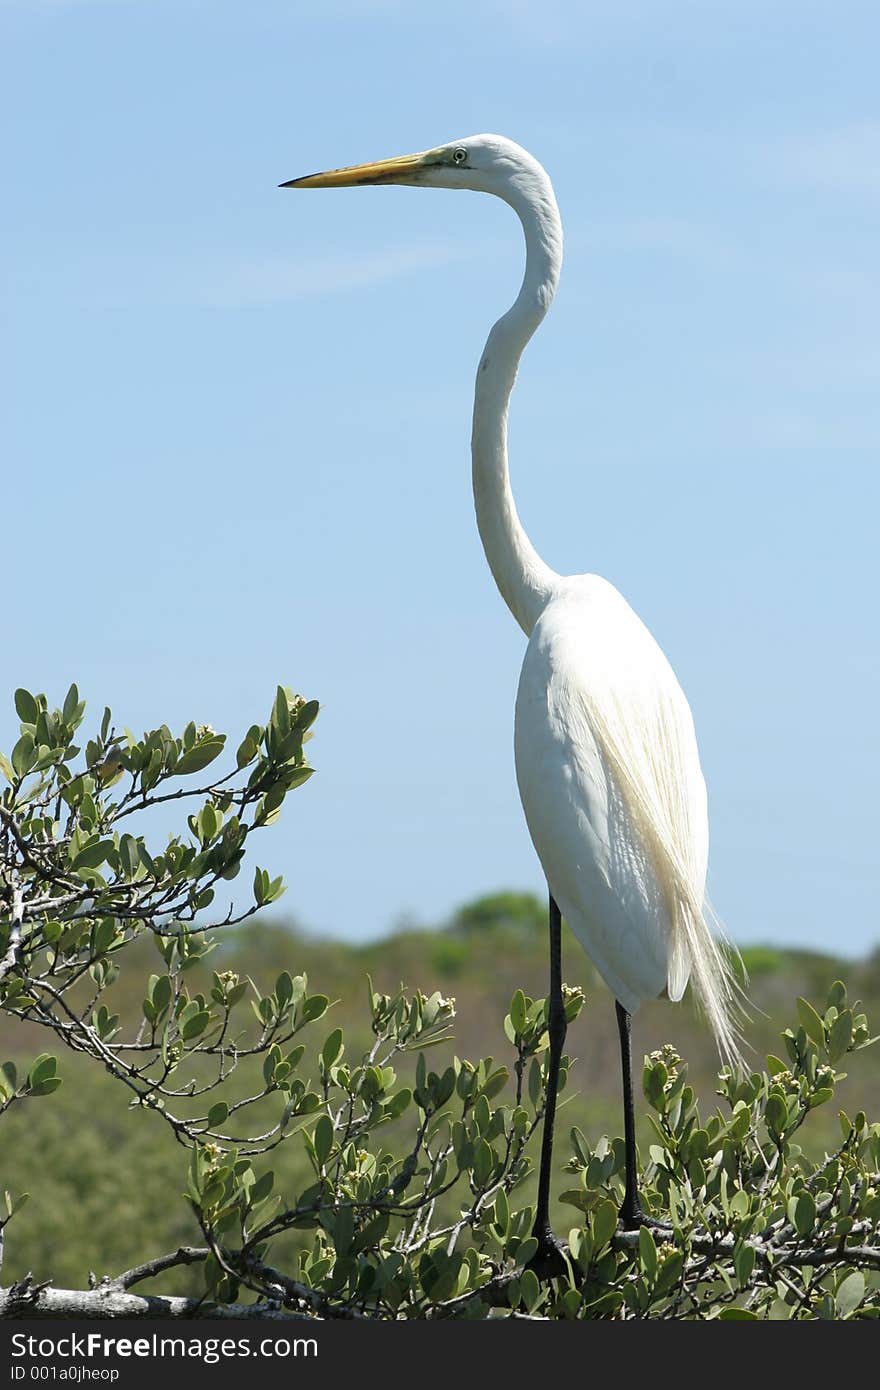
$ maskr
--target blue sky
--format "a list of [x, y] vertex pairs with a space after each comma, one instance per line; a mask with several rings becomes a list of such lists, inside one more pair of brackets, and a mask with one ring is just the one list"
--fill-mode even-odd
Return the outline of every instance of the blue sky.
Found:
[[[8, 328], [3, 337], [3, 682], [63, 694], [70, 679], [133, 727], [194, 717], [237, 732], [266, 709], [279, 679], [324, 703], [312, 752], [319, 771], [267, 836], [259, 858], [289, 877], [288, 906], [313, 928], [350, 936], [376, 934], [404, 915], [434, 921], [475, 893], [542, 882], [515, 794], [510, 726], [523, 638], [493, 589], [471, 514], [468, 446], [472, 377], [487, 329], [517, 291], [522, 249], [512, 213], [495, 199], [399, 188], [291, 195], [275, 185], [301, 173], [496, 129], [530, 147], [552, 173], [565, 222], [568, 250], [557, 304], [525, 359], [512, 413], [512, 473], [522, 516], [541, 554], [560, 571], [599, 571], [619, 586], [669, 654], [694, 708], [713, 816], [710, 892], [735, 938], [863, 951], [877, 940], [877, 531], [880, 434], [880, 130], [876, 78], [880, 17], [873, 3], [635, 3], [282, 3], [278, 0], [0, 0], [0, 117], [5, 134], [0, 263]], [[0, 714], [4, 746], [16, 732], [10, 702]]]

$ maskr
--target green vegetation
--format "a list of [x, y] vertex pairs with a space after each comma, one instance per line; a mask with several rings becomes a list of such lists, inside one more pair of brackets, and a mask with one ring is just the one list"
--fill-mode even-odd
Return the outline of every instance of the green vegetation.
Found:
[[[878, 1108], [880, 1080], [859, 1054], [870, 1042], [866, 1017], [880, 1010], [880, 956], [858, 963], [769, 948], [748, 949], [755, 1072], [748, 1078], [719, 1077], [706, 1030], [687, 1005], [652, 1004], [636, 1017], [636, 1050], [646, 1056], [640, 1139], [644, 1197], [669, 1232], [618, 1232], [622, 1155], [616, 1028], [611, 998], [568, 933], [563, 944], [570, 1020], [555, 1168], [555, 1224], [570, 1248], [563, 1278], [532, 1266], [531, 1205], [545, 1093], [547, 908], [529, 894], [500, 893], [460, 908], [449, 923], [358, 946], [317, 940], [269, 913], [284, 884], [258, 867], [238, 923], [207, 925], [219, 880], [235, 877], [251, 839], [310, 773], [303, 749], [318, 706], [279, 689], [268, 722], [247, 731], [230, 771], [215, 773], [226, 740], [205, 726], [117, 736], [108, 712], [82, 755], [71, 741], [85, 711], [74, 686], [59, 711], [41, 697], [17, 692], [22, 737], [0, 767], [9, 784], [0, 796], [0, 1013], [2, 1182], [7, 1191], [5, 1283], [32, 1276], [75, 1290], [186, 1245], [197, 1248], [143, 1282], [147, 1289], [243, 1303], [267, 1296], [293, 1309], [404, 1317], [475, 1316], [860, 1317], [878, 1315], [880, 1127], [865, 1119]], [[136, 813], [163, 797], [191, 801], [186, 830], [158, 851], [146, 845]]]

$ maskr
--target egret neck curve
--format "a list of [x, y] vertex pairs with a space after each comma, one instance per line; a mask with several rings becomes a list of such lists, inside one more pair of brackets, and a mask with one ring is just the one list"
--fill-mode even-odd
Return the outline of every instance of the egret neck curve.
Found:
[[520, 217], [526, 243], [526, 265], [521, 289], [512, 307], [495, 323], [488, 337], [478, 368], [475, 391], [472, 438], [473, 489], [477, 521], [484, 551], [498, 589], [520, 626], [528, 636], [561, 579], [538, 555], [520, 522], [510, 485], [508, 459], [508, 407], [522, 352], [544, 317], [554, 297], [561, 267], [563, 240], [561, 221], [550, 179], [536, 162], [534, 167], [520, 172], [501, 195]]

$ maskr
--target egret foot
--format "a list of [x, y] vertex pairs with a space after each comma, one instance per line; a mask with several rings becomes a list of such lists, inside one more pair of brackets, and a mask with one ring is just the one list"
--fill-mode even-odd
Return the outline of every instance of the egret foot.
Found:
[[527, 1263], [526, 1268], [530, 1269], [542, 1279], [567, 1277], [569, 1273], [568, 1248], [566, 1243], [559, 1238], [549, 1228], [541, 1233], [533, 1231], [539, 1243], [537, 1252]]
[[634, 1231], [644, 1226], [653, 1231], [670, 1234], [673, 1228], [669, 1223], [661, 1221], [647, 1214], [639, 1203], [632, 1204], [625, 1200], [620, 1209], [618, 1215], [619, 1225], [626, 1231]]

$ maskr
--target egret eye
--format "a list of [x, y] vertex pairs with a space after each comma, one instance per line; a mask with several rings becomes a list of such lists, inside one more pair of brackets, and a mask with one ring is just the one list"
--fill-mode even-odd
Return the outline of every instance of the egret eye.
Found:
[[458, 147], [453, 152], [452, 158], [454, 163], [458, 165], [464, 164], [467, 158], [467, 151], [462, 147]]

